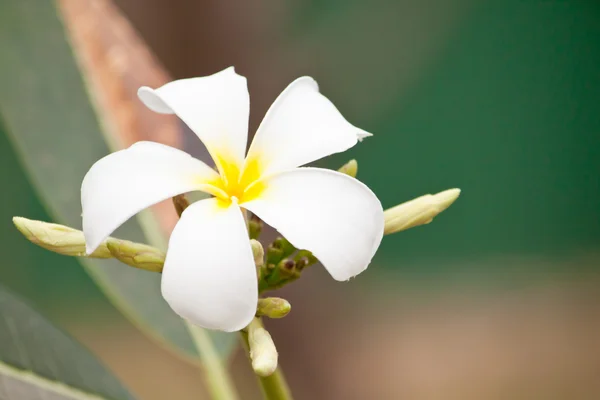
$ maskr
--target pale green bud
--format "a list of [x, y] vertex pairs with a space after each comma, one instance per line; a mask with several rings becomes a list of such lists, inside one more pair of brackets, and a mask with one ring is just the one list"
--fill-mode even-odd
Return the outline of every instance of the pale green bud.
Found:
[[339, 167], [338, 171], [347, 175], [355, 178], [357, 174], [358, 167], [357, 160], [353, 159], [344, 164], [340, 169]]
[[113, 257], [118, 260], [130, 266], [154, 272], [162, 272], [165, 259], [165, 253], [151, 246], [124, 240], [117, 239], [109, 237], [105, 242], [106, 246]]
[[264, 264], [264, 251], [263, 247], [260, 242], [254, 239], [250, 239], [250, 242], [252, 250], [254, 260], [256, 267], [261, 268]]
[[259, 319], [255, 318], [250, 324], [247, 329], [248, 333], [248, 341], [250, 352], [250, 356], [254, 372], [261, 377], [267, 377], [274, 373], [277, 368], [278, 362], [278, 353], [274, 343], [269, 333], [262, 325]]
[[90, 256], [86, 255], [86, 248], [84, 235], [82, 231], [78, 230], [62, 225], [27, 219], [22, 217], [13, 217], [13, 222], [16, 227], [28, 240], [37, 245], [51, 251], [61, 254], [71, 256], [86, 256], [96, 258], [111, 258], [112, 256], [105, 243], [102, 243]]
[[282, 278], [287, 279], [292, 278], [296, 279], [300, 277], [300, 271], [296, 267], [296, 262], [292, 259], [285, 258], [278, 263], [277, 268], [279, 273], [277, 278]]
[[297, 267], [301, 269], [314, 264], [318, 261], [316, 257], [310, 251], [306, 250], [299, 250], [295, 256], [294, 259], [296, 262]]
[[384, 234], [390, 234], [421, 225], [430, 223], [437, 215], [449, 207], [460, 195], [460, 189], [450, 189], [433, 195], [428, 194], [409, 201], [384, 211], [385, 223]]
[[282, 249], [275, 247], [273, 243], [267, 247], [266, 255], [266, 259], [267, 265], [276, 265], [283, 257], [283, 253]]
[[280, 318], [284, 317], [291, 311], [291, 307], [290, 303], [286, 300], [281, 298], [273, 297], [266, 298], [260, 299], [259, 298], [257, 308], [257, 316], [265, 316], [271, 318]]
[[296, 251], [296, 249], [288, 240], [283, 237], [278, 237], [272, 242], [271, 246], [282, 251], [281, 256], [281, 258], [285, 258], [289, 256]]
[[258, 239], [262, 231], [263, 226], [263, 222], [257, 217], [253, 215], [252, 216], [248, 221], [248, 225], [249, 237], [252, 239]]

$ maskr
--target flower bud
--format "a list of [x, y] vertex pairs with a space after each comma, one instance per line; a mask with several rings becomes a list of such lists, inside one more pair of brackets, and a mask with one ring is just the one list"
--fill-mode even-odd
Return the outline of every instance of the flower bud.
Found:
[[258, 319], [254, 319], [248, 327], [248, 341], [253, 370], [258, 375], [262, 377], [267, 377], [274, 373], [277, 368], [278, 362], [278, 353], [274, 343], [270, 335]]
[[122, 262], [130, 266], [154, 272], [162, 272], [165, 259], [165, 253], [151, 246], [124, 240], [117, 239], [109, 237], [105, 242], [108, 249], [113, 257]]
[[352, 159], [345, 164], [340, 168], [339, 167], [338, 172], [340, 172], [352, 177], [355, 178], [357, 174], [358, 165], [356, 160]]
[[275, 265], [279, 263], [283, 256], [283, 252], [281, 249], [277, 248], [272, 244], [268, 246], [266, 254], [266, 261], [267, 265]]
[[384, 211], [385, 223], [384, 234], [391, 234], [421, 225], [430, 223], [434, 217], [449, 207], [460, 195], [460, 189], [450, 189], [433, 195], [428, 194], [401, 204]]
[[290, 255], [296, 251], [296, 249], [288, 240], [283, 237], [277, 237], [272, 244], [273, 248], [281, 249], [282, 253], [282, 258], [285, 258], [290, 256]]
[[[37, 245], [53, 252], [70, 256], [87, 256], [84, 235], [82, 231], [78, 230], [62, 225], [27, 219], [22, 217], [13, 217], [13, 222], [16, 227], [28, 240]], [[111, 258], [112, 256], [105, 243], [103, 243], [88, 257], [99, 258]]]
[[301, 269], [314, 264], [318, 262], [318, 260], [310, 251], [306, 250], [299, 250], [296, 255], [295, 259], [297, 266]]
[[302, 257], [296, 260], [296, 266], [300, 271], [309, 265], [309, 261], [308, 257]]
[[259, 236], [262, 231], [263, 226], [263, 222], [257, 217], [253, 215], [252, 216], [248, 222], [248, 226], [249, 236], [252, 239], [258, 239]]
[[285, 279], [293, 278], [294, 280], [300, 276], [300, 273], [296, 267], [296, 263], [293, 259], [285, 259], [281, 260], [277, 267], [279, 272], [278, 277]]
[[260, 299], [259, 298], [257, 308], [257, 316], [265, 316], [271, 318], [281, 318], [287, 315], [291, 311], [291, 307], [290, 303], [286, 300], [281, 298], [273, 297], [266, 298]]
[[264, 264], [264, 250], [260, 242], [254, 239], [250, 239], [251, 246], [254, 260], [256, 267], [261, 268]]

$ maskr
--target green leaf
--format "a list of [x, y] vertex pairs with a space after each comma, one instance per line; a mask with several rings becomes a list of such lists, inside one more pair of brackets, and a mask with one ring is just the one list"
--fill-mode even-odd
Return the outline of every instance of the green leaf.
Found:
[[87, 349], [58, 329], [0, 285], [0, 398], [4, 400], [87, 399], [134, 399], [119, 382]]
[[[46, 0], [2, 0], [0, 4], [0, 88], [0, 112], [11, 140], [36, 190], [55, 222], [79, 228], [81, 224], [80, 186], [84, 175], [94, 162], [109, 153], [100, 121], [97, 117], [85, 84], [53, 2]], [[147, 334], [189, 359], [197, 360], [198, 354], [186, 324], [169, 308], [160, 295], [160, 275], [127, 267], [115, 261], [80, 259], [81, 263], [115, 306]], [[143, 213], [139, 218], [131, 220], [118, 230], [118, 236], [140, 242], [150, 242], [159, 248], [164, 239], [150, 213]], [[236, 335], [210, 332], [210, 336], [220, 356], [227, 357], [236, 344]]]

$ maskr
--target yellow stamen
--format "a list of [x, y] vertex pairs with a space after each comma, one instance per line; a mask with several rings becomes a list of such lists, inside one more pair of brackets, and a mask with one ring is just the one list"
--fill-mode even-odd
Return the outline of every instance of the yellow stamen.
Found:
[[223, 203], [229, 206], [232, 198], [236, 198], [240, 204], [249, 201], [258, 197], [266, 185], [258, 181], [261, 175], [261, 170], [258, 158], [254, 157], [246, 162], [243, 170], [240, 174], [240, 169], [236, 162], [232, 161], [232, 158], [225, 156], [221, 154], [214, 156], [220, 174], [220, 178], [211, 184], [216, 190], [209, 192], [225, 202]]

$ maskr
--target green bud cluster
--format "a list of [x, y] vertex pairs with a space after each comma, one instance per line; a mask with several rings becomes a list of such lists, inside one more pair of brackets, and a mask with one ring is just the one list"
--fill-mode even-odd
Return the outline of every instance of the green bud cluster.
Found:
[[286, 239], [282, 237], [278, 237], [266, 248], [265, 261], [261, 266], [257, 266], [259, 270], [259, 292], [276, 289], [294, 281], [300, 277], [303, 270], [318, 261], [310, 251], [297, 249]]

